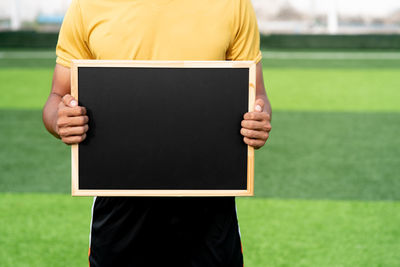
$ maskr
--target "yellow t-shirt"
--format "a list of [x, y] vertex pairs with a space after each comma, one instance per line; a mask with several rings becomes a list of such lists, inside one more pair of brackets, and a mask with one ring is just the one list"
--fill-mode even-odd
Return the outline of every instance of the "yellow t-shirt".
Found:
[[69, 68], [72, 59], [104, 59], [165, 60], [253, 60], [257, 62], [261, 59], [259, 32], [255, 15], [250, 0], [73, 0], [65, 16], [60, 32], [56, 51], [58, 63]]

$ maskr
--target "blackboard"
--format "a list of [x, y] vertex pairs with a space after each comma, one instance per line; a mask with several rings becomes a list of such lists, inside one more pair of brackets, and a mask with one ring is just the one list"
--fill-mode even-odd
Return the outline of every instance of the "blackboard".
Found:
[[87, 108], [89, 119], [89, 129], [86, 140], [72, 147], [72, 195], [81, 196], [253, 196], [254, 164], [254, 153], [253, 148], [244, 144], [240, 131], [240, 123], [245, 112], [253, 109], [255, 97], [255, 63], [247, 61], [122, 61], [74, 60], [71, 69], [71, 94], [78, 99], [79, 105]]

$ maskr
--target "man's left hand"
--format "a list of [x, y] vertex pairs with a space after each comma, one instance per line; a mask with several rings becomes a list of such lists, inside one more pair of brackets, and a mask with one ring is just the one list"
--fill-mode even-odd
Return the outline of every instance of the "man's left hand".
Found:
[[257, 99], [255, 103], [255, 111], [244, 114], [244, 120], [242, 120], [241, 125], [242, 127], [240, 132], [244, 137], [243, 139], [246, 144], [255, 148], [258, 149], [264, 146], [269, 136], [269, 132], [271, 131], [271, 118], [269, 114], [263, 110], [265, 104], [263, 99]]

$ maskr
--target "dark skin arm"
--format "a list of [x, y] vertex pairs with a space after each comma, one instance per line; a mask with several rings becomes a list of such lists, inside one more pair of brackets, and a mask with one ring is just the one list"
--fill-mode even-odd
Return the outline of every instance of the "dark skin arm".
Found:
[[244, 137], [243, 139], [246, 144], [252, 146], [256, 149], [258, 149], [264, 146], [269, 136], [269, 132], [271, 131], [271, 118], [272, 112], [270, 103], [266, 94], [264, 83], [262, 69], [262, 65], [260, 61], [256, 67], [256, 78], [257, 82], [256, 87], [256, 99], [254, 107], [254, 112], [249, 112], [245, 114], [241, 123], [242, 128], [240, 132]]
[[66, 145], [74, 144], [82, 142], [86, 137], [86, 133], [89, 128], [87, 123], [89, 119], [86, 115], [86, 108], [78, 106], [78, 102], [70, 95], [70, 69], [61, 65], [57, 64], [54, 71], [51, 92], [43, 109], [43, 121], [47, 130], [56, 137], [62, 140]]
[[[61, 139], [64, 143], [70, 145], [82, 142], [86, 137], [86, 133], [89, 129], [88, 124], [88, 118], [85, 107], [78, 106], [78, 102], [70, 95], [70, 69], [61, 65], [57, 64], [54, 71], [52, 87], [51, 92], [43, 109], [43, 121], [47, 130], [56, 137]], [[244, 137], [244, 142], [249, 145], [257, 149], [261, 148], [265, 143], [269, 136], [269, 132], [271, 128], [270, 120], [271, 116], [271, 108], [265, 90], [263, 79], [261, 63], [258, 63], [256, 69], [257, 80], [256, 89], [255, 111], [244, 114], [244, 119], [241, 123], [242, 128], [241, 133]]]

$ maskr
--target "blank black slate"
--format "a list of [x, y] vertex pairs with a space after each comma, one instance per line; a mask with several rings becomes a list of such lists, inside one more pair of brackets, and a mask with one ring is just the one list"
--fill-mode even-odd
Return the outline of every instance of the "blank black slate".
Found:
[[240, 133], [241, 121], [248, 108], [249, 68], [204, 68], [96, 67], [78, 67], [79, 104], [87, 108], [90, 119], [87, 139], [79, 145], [79, 189], [130, 190], [139, 189], [192, 190], [247, 190], [247, 148]]

